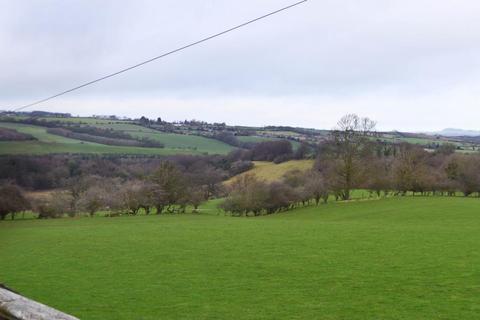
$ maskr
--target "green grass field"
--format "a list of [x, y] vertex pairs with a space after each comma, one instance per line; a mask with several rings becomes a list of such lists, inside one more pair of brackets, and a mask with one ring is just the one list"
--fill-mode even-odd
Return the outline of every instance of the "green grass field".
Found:
[[206, 152], [212, 154], [226, 154], [234, 149], [232, 146], [217, 140], [195, 135], [188, 135], [162, 132], [130, 123], [107, 123], [101, 124], [95, 124], [95, 126], [103, 128], [109, 128], [127, 133], [135, 137], [139, 137], [148, 138], [163, 143], [166, 148], [175, 149], [191, 150], [193, 151]]
[[158, 141], [164, 144], [166, 148], [172, 148], [192, 150], [198, 150], [212, 154], [226, 154], [234, 149], [234, 147], [220, 141], [199, 136], [168, 133], [158, 132], [160, 131], [149, 130], [151, 131], [127, 132], [133, 136], [143, 137]]
[[47, 133], [45, 127], [13, 123], [8, 123], [0, 122], [0, 127], [15, 129], [20, 132], [30, 134], [37, 138], [39, 141], [6, 141], [0, 142], [0, 154], [37, 154], [60, 153], [92, 153], [115, 154], [139, 154], [152, 155], [195, 154], [205, 153], [214, 154], [226, 154], [234, 148], [219, 141], [202, 137], [163, 133], [139, 126], [126, 123], [112, 123], [100, 121], [94, 125], [101, 127], [124, 131], [134, 136], [147, 137], [163, 143], [166, 148], [150, 148], [118, 146], [113, 146], [71, 139]]
[[480, 232], [479, 199], [406, 197], [332, 204], [298, 209], [287, 213], [257, 218], [234, 218], [216, 214], [213, 204], [209, 204], [198, 215], [154, 216], [44, 220], [5, 221], [0, 223], [0, 280], [25, 295], [84, 319], [476, 319], [480, 311]]
[[403, 142], [420, 145], [432, 145], [441, 144], [439, 145], [448, 144], [452, 144], [462, 149], [456, 151], [458, 152], [466, 152], [468, 153], [477, 151], [478, 146], [472, 143], [463, 142], [455, 141], [452, 137], [450, 140], [440, 139], [430, 138], [432, 139], [424, 138], [404, 137], [400, 137], [389, 134], [384, 134], [380, 137], [380, 141], [381, 140], [392, 143], [396, 143]]

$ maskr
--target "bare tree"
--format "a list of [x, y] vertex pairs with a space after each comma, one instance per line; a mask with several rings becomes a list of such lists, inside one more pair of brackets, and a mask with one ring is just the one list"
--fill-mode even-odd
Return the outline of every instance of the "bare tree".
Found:
[[66, 180], [66, 190], [69, 195], [71, 200], [70, 205], [70, 210], [74, 213], [78, 211], [78, 205], [83, 193], [87, 191], [90, 187], [98, 182], [100, 178], [96, 176], [75, 176], [77, 177], [70, 178]]
[[73, 212], [71, 208], [71, 197], [69, 193], [64, 191], [55, 191], [50, 197], [37, 199], [34, 202], [34, 209], [38, 214], [38, 219], [54, 218], [58, 218], [63, 217], [67, 213], [71, 216], [73, 216]]
[[375, 131], [376, 123], [368, 118], [361, 118], [353, 113], [340, 118], [336, 129], [331, 132], [331, 142], [325, 150], [327, 154], [320, 154], [321, 159], [320, 162], [330, 162], [324, 165], [329, 169], [324, 171], [329, 175], [329, 180], [335, 188], [338, 195], [341, 199], [346, 200], [350, 199], [351, 190], [358, 185], [364, 172], [361, 161], [365, 154], [373, 152], [368, 148], [371, 144], [371, 137], [375, 137]]
[[81, 197], [79, 201], [79, 206], [88, 213], [90, 217], [94, 216], [96, 212], [106, 206], [106, 202], [105, 200], [107, 196], [105, 193], [105, 189], [98, 185], [93, 185], [84, 192], [83, 192]]
[[465, 195], [463, 196], [468, 196], [476, 192], [480, 192], [480, 157], [471, 155], [455, 155], [451, 160], [448, 166], [448, 172], [449, 176], [452, 180], [456, 181], [457, 188]]
[[196, 213], [198, 212], [198, 208], [202, 202], [203, 203], [206, 200], [205, 195], [206, 192], [200, 188], [191, 188], [190, 193], [189, 191], [188, 202], [194, 207], [193, 212]]
[[393, 159], [392, 157], [382, 156], [377, 157], [373, 157], [368, 159], [368, 161], [364, 161], [364, 167], [366, 171], [365, 179], [362, 184], [362, 187], [376, 193], [379, 198], [383, 192], [385, 196], [393, 189], [392, 177]]
[[[151, 177], [150, 180], [157, 187], [156, 197], [157, 201], [155, 201], [157, 208], [157, 212], [162, 213], [164, 208], [167, 212], [172, 213], [176, 211], [174, 206], [177, 205], [183, 206], [186, 198], [187, 198], [188, 186], [188, 181], [184, 175], [175, 164], [169, 161], [163, 161], [156, 171]], [[162, 211], [158, 211], [159, 207]]]
[[420, 147], [404, 143], [400, 146], [396, 156], [393, 171], [395, 187], [396, 187], [397, 191], [404, 195], [409, 191], [416, 192], [425, 192], [428, 188], [428, 184], [432, 183], [428, 179], [428, 174], [429, 170], [427, 166], [427, 158], [428, 154], [422, 149]]
[[269, 195], [268, 186], [264, 181], [260, 180], [253, 174], [246, 174], [240, 176], [232, 182], [232, 183], [229, 187], [229, 194], [225, 201], [220, 206], [222, 209], [235, 215], [246, 215], [250, 212], [256, 215], [260, 215], [265, 208], [265, 202]]
[[4, 220], [7, 215], [11, 214], [12, 221], [15, 217], [15, 213], [26, 210], [30, 207], [30, 203], [24, 195], [20, 188], [14, 185], [9, 184], [0, 186], [0, 219]]
[[320, 204], [320, 200], [323, 200], [325, 204], [328, 201], [329, 193], [327, 182], [324, 178], [318, 171], [313, 170], [307, 173], [306, 178], [305, 188], [308, 192], [309, 196], [314, 199], [316, 205]]

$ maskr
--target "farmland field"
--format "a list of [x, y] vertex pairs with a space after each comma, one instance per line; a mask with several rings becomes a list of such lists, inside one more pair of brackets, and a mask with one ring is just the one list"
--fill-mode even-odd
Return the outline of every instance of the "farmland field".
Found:
[[[254, 166], [252, 169], [245, 172], [239, 175], [254, 174], [258, 178], [265, 181], [270, 182], [280, 180], [287, 171], [294, 170], [307, 171], [313, 167], [314, 160], [293, 160], [277, 164], [271, 162], [263, 161], [254, 161]], [[235, 176], [226, 182], [228, 184], [239, 176]]]
[[331, 204], [297, 209], [287, 213], [256, 218], [235, 218], [217, 215], [213, 205], [205, 206], [200, 214], [106, 218], [77, 218], [73, 219], [6, 221], [0, 223], [0, 280], [23, 294], [84, 319], [364, 319], [475, 319], [480, 311], [480, 253], [478, 249], [480, 234], [479, 199], [407, 197]]
[[0, 122], [0, 127], [15, 129], [20, 132], [30, 134], [39, 140], [37, 141], [4, 141], [0, 142], [0, 154], [37, 154], [60, 153], [79, 153], [128, 154], [167, 155], [183, 153], [188, 154], [210, 153], [211, 154], [226, 154], [234, 148], [219, 141], [202, 137], [163, 133], [132, 124], [124, 123], [117, 123], [111, 124], [101, 121], [95, 124], [97, 126], [126, 132], [134, 136], [147, 137], [165, 144], [165, 148], [150, 148], [136, 147], [116, 146], [106, 145], [62, 137], [47, 133], [45, 127], [15, 123], [10, 123]]
[[403, 137], [395, 136], [391, 134], [383, 134], [379, 139], [386, 142], [393, 143], [405, 142], [406, 143], [421, 145], [435, 145], [452, 144], [459, 148], [458, 152], [473, 152], [477, 151], [477, 147], [475, 143], [462, 142], [458, 141], [454, 138], [447, 138], [443, 137], [442, 139], [428, 138]]
[[173, 148], [194, 150], [198, 150], [203, 152], [207, 152], [211, 154], [225, 154], [233, 150], [233, 147], [220, 141], [199, 136], [167, 133], [152, 130], [147, 132], [143, 131], [133, 132], [125, 131], [133, 136], [149, 138], [164, 144], [166, 148]]

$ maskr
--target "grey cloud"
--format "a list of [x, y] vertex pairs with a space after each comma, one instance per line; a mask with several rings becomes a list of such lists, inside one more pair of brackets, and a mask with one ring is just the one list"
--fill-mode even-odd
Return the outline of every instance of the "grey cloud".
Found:
[[[275, 109], [277, 99], [284, 97], [290, 101], [309, 101], [309, 105], [317, 103], [323, 111], [326, 99], [331, 106], [342, 105], [341, 111], [351, 111], [344, 106], [347, 100], [353, 111], [384, 118], [385, 102], [395, 106], [403, 102], [408, 113], [423, 104], [439, 104], [433, 97], [448, 93], [466, 105], [457, 107], [473, 110], [475, 95], [459, 88], [479, 89], [480, 82], [480, 3], [472, 0], [416, 0], [318, 1], [310, 0], [306, 4], [205, 44], [88, 88], [69, 97], [45, 104], [45, 108], [69, 107], [67, 101], [86, 99], [91, 103], [103, 97], [120, 103], [124, 98], [153, 101], [167, 98], [181, 100], [182, 107], [190, 100], [226, 99], [229, 103], [247, 97], [253, 104], [256, 96], [265, 108]], [[0, 105], [28, 102], [117, 70], [290, 3], [290, 1], [172, 1], [14, 1], [2, 0], [0, 8]], [[191, 117], [216, 118], [206, 106], [204, 112]], [[286, 110], [287, 117], [293, 125], [302, 123]], [[405, 123], [388, 121], [390, 127], [405, 128]], [[364, 96], [381, 96], [381, 99], [368, 98], [370, 105], [363, 105]], [[71, 104], [73, 112], [82, 113], [81, 106]], [[437, 124], [448, 126], [448, 118], [441, 118]], [[263, 123], [270, 123], [266, 115]], [[142, 107], [148, 111], [148, 103]]]

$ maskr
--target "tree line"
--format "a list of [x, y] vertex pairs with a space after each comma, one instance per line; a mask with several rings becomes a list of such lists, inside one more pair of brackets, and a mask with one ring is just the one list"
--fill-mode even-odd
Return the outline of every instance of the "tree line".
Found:
[[6, 118], [0, 120], [4, 122], [10, 122], [47, 127], [47, 133], [75, 139], [109, 145], [146, 147], [163, 148], [165, 144], [146, 137], [136, 137], [124, 132], [110, 128], [102, 128], [82, 123], [66, 122], [58, 120], [31, 118], [22, 119], [16, 118]]
[[[253, 167], [252, 159], [273, 160], [285, 155], [292, 156], [295, 152], [283, 141], [264, 142], [251, 150], [237, 150], [225, 156], [122, 157], [78, 156], [0, 157], [0, 178], [3, 182], [0, 192], [0, 217], [4, 218], [9, 212], [18, 212], [30, 208], [38, 212], [40, 217], [56, 217], [67, 213], [73, 216], [83, 212], [93, 215], [99, 211], [107, 210], [111, 215], [126, 214], [136, 215], [140, 212], [161, 214], [184, 212], [189, 205], [196, 210], [201, 202], [218, 197], [225, 198], [219, 207], [227, 213], [240, 216], [270, 214], [288, 210], [300, 206], [326, 202], [330, 199], [351, 200], [353, 190], [364, 189], [377, 196], [434, 195], [453, 196], [459, 193], [465, 196], [480, 196], [480, 154], [456, 154], [454, 145], [444, 144], [434, 152], [429, 152], [418, 146], [406, 143], [395, 144], [383, 142], [377, 138], [375, 131], [376, 123], [368, 118], [361, 118], [356, 115], [347, 115], [340, 120], [336, 129], [331, 132], [328, 140], [318, 145], [314, 166], [309, 172], [293, 171], [286, 173], [282, 180], [270, 183], [260, 180], [249, 174], [241, 175], [228, 186], [222, 182]], [[51, 201], [29, 200], [18, 186], [31, 190], [60, 188]]]
[[351, 200], [352, 191], [360, 188], [380, 197], [392, 196], [419, 195], [430, 196], [434, 195], [453, 196], [460, 192], [463, 196], [480, 196], [480, 155], [455, 153], [456, 146], [446, 143], [433, 152], [428, 152], [419, 146], [407, 143], [393, 144], [382, 142], [377, 138], [375, 131], [376, 123], [368, 118], [361, 118], [356, 115], [347, 115], [338, 122], [337, 129], [332, 131], [328, 140], [319, 145], [314, 167], [311, 171], [304, 173], [297, 171], [287, 173], [282, 181], [268, 183], [248, 175], [242, 176], [231, 185], [226, 200], [221, 204], [221, 208], [232, 215], [255, 215], [270, 214], [288, 210], [299, 206], [326, 202], [330, 199], [343, 200]]
[[[102, 144], [106, 145], [123, 146], [145, 147], [152, 148], [164, 148], [164, 144], [160, 142], [145, 137], [139, 138], [134, 138], [129, 135], [121, 134], [122, 138], [116, 137], [115, 138], [103, 135], [98, 134], [100, 131], [103, 134], [102, 130], [95, 129], [90, 133], [84, 133], [91, 131], [83, 130], [79, 130], [82, 132], [76, 132], [73, 130], [62, 128], [48, 128], [45, 132], [52, 134], [74, 139]], [[106, 133], [111, 130], [105, 130]]]
[[220, 182], [226, 179], [225, 171], [201, 163], [197, 161], [186, 170], [181, 168], [180, 164], [167, 160], [162, 160], [148, 176], [139, 176], [125, 180], [120, 177], [105, 178], [95, 175], [80, 175], [69, 178], [62, 189], [55, 191], [47, 198], [28, 197], [16, 184], [5, 184], [0, 187], [0, 219], [4, 219], [9, 213], [14, 218], [16, 213], [27, 210], [31, 210], [37, 213], [39, 218], [58, 218], [66, 214], [73, 217], [79, 214], [86, 214], [93, 216], [100, 211], [108, 211], [108, 216], [127, 215], [137, 215], [141, 210], [146, 214], [184, 213], [189, 205], [196, 211], [200, 204], [210, 198], [220, 196], [222, 191]]
[[212, 167], [224, 171], [224, 175], [228, 178], [253, 168], [253, 161], [258, 160], [262, 161], [281, 160], [303, 157], [306, 153], [306, 149], [301, 147], [294, 151], [289, 141], [266, 141], [259, 144], [251, 150], [237, 149], [226, 155], [201, 155], [197, 156], [189, 155], [161, 156], [135, 155], [53, 155], [31, 156], [12, 155], [0, 156], [0, 183], [12, 183], [30, 191], [63, 188], [73, 177], [94, 175], [106, 178], [118, 177], [124, 180], [129, 180], [150, 175], [161, 162], [167, 160], [177, 164], [181, 170], [187, 170], [194, 165], [198, 167]]
[[22, 133], [17, 131], [18, 130], [8, 128], [4, 128], [0, 127], [0, 141], [22, 141], [33, 140], [37, 140], [36, 138], [29, 134]]
[[[125, 214], [137, 214], [141, 211], [147, 213], [177, 213], [185, 211], [187, 205], [197, 209], [200, 202], [213, 197], [220, 197], [225, 193], [221, 182], [252, 168], [253, 162], [240, 159], [236, 153], [225, 155], [198, 156], [194, 155], [158, 156], [134, 156], [66, 155], [28, 156], [8, 156], [0, 157], [0, 199], [6, 201], [0, 202], [0, 218], [5, 218], [7, 214], [19, 212], [29, 209], [39, 213], [39, 217], [58, 217], [67, 214], [73, 216], [85, 213], [92, 215], [101, 210], [109, 210], [112, 215]], [[55, 189], [52, 196], [47, 199], [26, 196], [26, 191], [38, 191]]]

